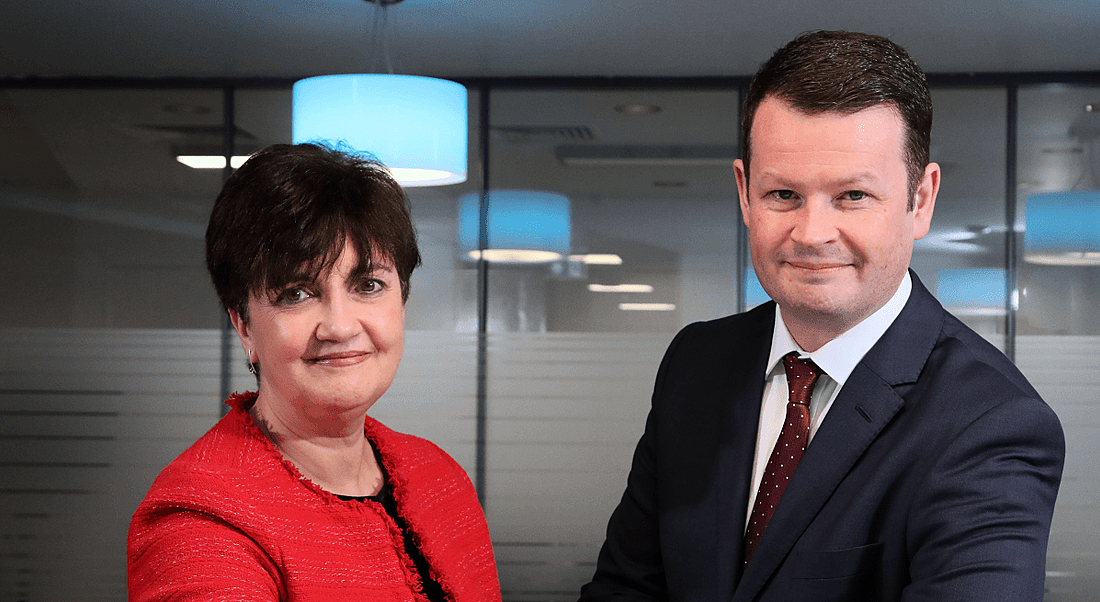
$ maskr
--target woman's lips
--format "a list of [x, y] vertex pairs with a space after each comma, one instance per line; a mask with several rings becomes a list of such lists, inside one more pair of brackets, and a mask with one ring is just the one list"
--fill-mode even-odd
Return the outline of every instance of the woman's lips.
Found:
[[321, 355], [310, 358], [306, 358], [306, 362], [324, 366], [332, 366], [337, 367], [355, 365], [366, 359], [370, 354], [365, 351], [347, 351]]

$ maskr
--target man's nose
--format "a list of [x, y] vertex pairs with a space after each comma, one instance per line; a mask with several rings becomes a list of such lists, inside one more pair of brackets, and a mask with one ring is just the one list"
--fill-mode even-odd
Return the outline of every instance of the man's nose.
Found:
[[826, 199], [810, 198], [800, 207], [792, 213], [792, 217], [795, 221], [791, 233], [791, 239], [802, 246], [815, 247], [835, 241], [838, 236], [837, 219], [836, 212]]

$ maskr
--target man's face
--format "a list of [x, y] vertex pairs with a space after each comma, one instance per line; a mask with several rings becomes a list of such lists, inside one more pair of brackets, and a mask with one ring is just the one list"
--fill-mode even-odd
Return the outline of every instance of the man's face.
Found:
[[753, 262], [763, 289], [781, 306], [788, 328], [799, 344], [811, 351], [857, 324], [886, 303], [896, 290], [910, 262], [914, 242], [928, 232], [939, 182], [939, 167], [933, 163], [927, 167], [916, 191], [914, 209], [909, 212], [906, 164], [904, 158], [905, 125], [890, 105], [880, 105], [846, 115], [837, 113], [807, 115], [770, 96], [760, 104], [751, 127], [751, 180], [747, 180], [742, 161], [734, 163], [744, 221], [748, 228]]

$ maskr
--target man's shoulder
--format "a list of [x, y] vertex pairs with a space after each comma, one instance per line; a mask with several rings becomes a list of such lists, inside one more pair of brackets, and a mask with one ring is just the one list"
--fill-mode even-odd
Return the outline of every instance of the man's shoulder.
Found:
[[945, 377], [957, 381], [973, 381], [978, 387], [996, 388], [1002, 390], [1013, 389], [1019, 396], [1040, 398], [1039, 394], [1011, 360], [998, 348], [952, 315], [948, 313], [944, 320], [940, 336], [928, 363]]
[[746, 312], [712, 320], [692, 323], [682, 329], [669, 345], [658, 375], [681, 382], [690, 382], [692, 387], [705, 387], [717, 381], [726, 382], [733, 375], [743, 375], [757, 373], [762, 377], [774, 323], [774, 304], [770, 302]]

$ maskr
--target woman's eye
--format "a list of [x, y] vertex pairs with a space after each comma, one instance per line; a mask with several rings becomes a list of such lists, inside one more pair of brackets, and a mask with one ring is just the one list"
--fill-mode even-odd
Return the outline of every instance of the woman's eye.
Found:
[[302, 302], [311, 296], [309, 292], [305, 289], [300, 287], [294, 287], [284, 290], [278, 297], [276, 302], [280, 304], [291, 305]]
[[384, 289], [386, 285], [383, 281], [377, 278], [367, 278], [360, 283], [359, 291], [365, 293], [375, 293]]

